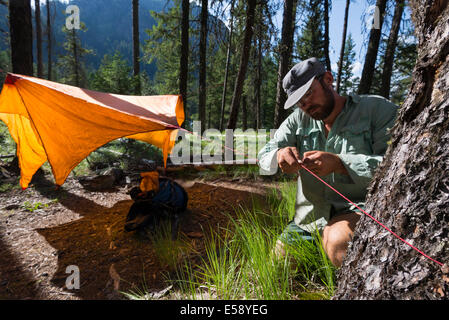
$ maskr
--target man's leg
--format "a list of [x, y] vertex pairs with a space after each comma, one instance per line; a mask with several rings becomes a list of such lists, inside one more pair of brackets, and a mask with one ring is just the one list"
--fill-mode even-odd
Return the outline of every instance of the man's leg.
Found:
[[286, 254], [286, 246], [299, 246], [301, 241], [306, 241], [313, 242], [313, 238], [310, 233], [300, 228], [292, 220], [286, 227], [283, 232], [278, 238], [274, 248], [273, 252], [277, 258], [284, 258]]
[[347, 250], [348, 244], [353, 235], [356, 224], [360, 217], [360, 213], [352, 212], [340, 214], [332, 218], [324, 229], [322, 240], [324, 249], [332, 263], [337, 267], [340, 267]]

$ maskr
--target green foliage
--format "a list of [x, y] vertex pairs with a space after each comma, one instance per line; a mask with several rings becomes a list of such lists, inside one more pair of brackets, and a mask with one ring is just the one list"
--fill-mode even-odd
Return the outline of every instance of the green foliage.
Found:
[[[63, 31], [65, 35], [65, 41], [62, 48], [66, 51], [64, 55], [60, 55], [57, 62], [57, 66], [59, 69], [59, 81], [63, 83], [80, 87], [86, 88], [88, 84], [87, 75], [84, 59], [86, 55], [94, 53], [93, 51], [83, 47], [79, 35], [79, 31], [75, 29], [69, 30], [63, 25]], [[81, 23], [80, 31], [86, 32], [87, 29], [84, 23]]]
[[14, 141], [9, 132], [8, 128], [4, 122], [0, 120], [0, 154], [3, 155], [14, 154], [16, 150], [15, 147], [16, 145]]
[[194, 249], [184, 234], [179, 234], [177, 239], [173, 240], [172, 237], [172, 227], [170, 221], [164, 221], [155, 231], [148, 231], [148, 235], [151, 240], [156, 256], [160, 264], [166, 268], [173, 270], [191, 253], [195, 250]]
[[391, 101], [400, 106], [404, 101], [412, 82], [412, 71], [414, 67], [417, 57], [417, 53], [416, 44], [413, 42], [399, 41], [396, 51], [395, 58], [393, 65], [393, 69], [391, 93]]
[[305, 22], [302, 27], [302, 31], [297, 41], [297, 45], [296, 49], [299, 60], [304, 60], [313, 57], [318, 58], [325, 66], [324, 43], [324, 13], [323, 2], [319, 0], [315, 0], [303, 3], [306, 15]]
[[3, 193], [8, 192], [18, 187], [10, 183], [0, 183], [0, 193]]
[[91, 87], [93, 90], [111, 93], [131, 95], [134, 90], [136, 81], [132, 74], [132, 68], [117, 50], [114, 55], [105, 55], [99, 69], [91, 75]]
[[[193, 250], [184, 250], [190, 246], [182, 242], [173, 242], [169, 244], [165, 241], [158, 241], [157, 250], [164, 264], [175, 266], [175, 270], [167, 275], [167, 281], [175, 285], [181, 292], [177, 294], [177, 299], [273, 299], [277, 300], [300, 299], [329, 299], [333, 294], [335, 273], [321, 246], [304, 241], [297, 247], [287, 248], [289, 254], [283, 258], [273, 255], [273, 249], [279, 235], [292, 217], [286, 212], [293, 212], [296, 194], [296, 182], [284, 182], [279, 190], [273, 190], [267, 198], [269, 206], [254, 199], [251, 209], [240, 207], [235, 209], [235, 214], [228, 216], [229, 225], [203, 232], [205, 239], [204, 253], [200, 256]], [[143, 299], [149, 295], [139, 290], [125, 296], [134, 299]], [[313, 237], [318, 244], [322, 240], [317, 232]], [[178, 258], [180, 253], [184, 258], [184, 263], [180, 263]], [[160, 239], [168, 239], [166, 234]], [[170, 258], [165, 256], [172, 252]]]
[[7, 72], [8, 72], [12, 71], [11, 56], [9, 48], [8, 50], [6, 50], [0, 51], [0, 69], [1, 69], [5, 72], [0, 72], [0, 91], [3, 86], [4, 81], [6, 77]]
[[37, 202], [33, 203], [29, 201], [25, 201], [22, 206], [23, 206], [24, 209], [30, 212], [34, 212], [40, 209], [44, 209], [48, 208], [51, 204], [55, 203], [59, 200], [56, 199], [54, 199], [47, 203]]
[[179, 72], [180, 50], [180, 27], [179, 29], [181, 9], [180, 8], [180, 1], [175, 1], [175, 5], [164, 12], [159, 13], [152, 11], [151, 15], [156, 20], [157, 24], [150, 29], [146, 31], [150, 39], [146, 41], [143, 50], [144, 60], [149, 63], [156, 61], [157, 67], [154, 84], [156, 92], [160, 94], [178, 94], [179, 90]]
[[352, 69], [354, 65], [355, 59], [355, 53], [354, 49], [355, 45], [351, 33], [349, 33], [345, 43], [345, 48], [343, 58], [343, 63], [341, 76], [340, 89], [340, 94], [346, 95], [357, 90], [359, 78], [358, 77], [354, 78], [353, 75]]

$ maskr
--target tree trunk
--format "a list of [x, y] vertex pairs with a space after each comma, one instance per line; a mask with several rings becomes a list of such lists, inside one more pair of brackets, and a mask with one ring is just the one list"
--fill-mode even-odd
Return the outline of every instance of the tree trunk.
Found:
[[50, 80], [52, 79], [52, 37], [51, 20], [50, 5], [49, 0], [46, 0], [47, 20], [47, 31], [46, 29], [47, 37], [47, 79]]
[[255, 86], [255, 94], [256, 98], [255, 105], [255, 120], [256, 124], [255, 129], [257, 130], [261, 128], [261, 96], [262, 74], [262, 41], [260, 32], [259, 31], [257, 54], [257, 66]]
[[43, 73], [42, 52], [42, 34], [41, 23], [40, 4], [40, 0], [35, 0], [35, 17], [36, 33], [37, 65], [37, 77], [39, 78], [43, 78]]
[[133, 74], [135, 78], [136, 82], [135, 92], [140, 95], [141, 91], [140, 74], [140, 51], [139, 28], [139, 0], [132, 0], [133, 23]]
[[72, 30], [72, 47], [74, 60], [74, 64], [73, 69], [74, 67], [75, 81], [75, 86], [78, 87], [80, 86], [80, 64], [78, 51], [77, 40], [76, 30], [74, 27]]
[[250, 51], [251, 41], [253, 34], [253, 27], [254, 23], [255, 9], [257, 1], [255, 0], [247, 0], [246, 19], [246, 23], [244, 35], [244, 39], [242, 44], [241, 53], [241, 57], [236, 81], [233, 94], [231, 105], [230, 115], [227, 126], [228, 129], [235, 129], [236, 127], [239, 107], [248, 63]]
[[441, 267], [440, 263], [449, 261], [448, 237], [449, 233], [449, 218], [447, 206], [449, 202], [449, 119], [449, 92], [446, 87], [449, 74], [449, 9], [447, 1], [414, 0], [410, 2], [417, 40], [418, 58], [413, 71], [413, 81], [408, 95], [399, 112], [397, 121], [392, 132], [392, 140], [383, 161], [377, 170], [369, 189], [366, 204], [366, 211], [437, 262], [427, 258], [405, 244], [364, 215], [360, 218], [346, 257], [337, 275], [338, 286], [333, 299], [447, 299], [449, 294], [448, 265]]
[[[182, 0], [182, 6], [181, 29], [181, 42], [180, 73], [179, 79], [180, 90], [180, 94], [181, 94], [184, 106], [185, 119], [188, 119], [187, 112], [187, 92], [188, 70], [188, 64], [189, 42], [189, 0]], [[188, 121], [185, 121], [183, 125], [187, 125]]]
[[[365, 58], [365, 61], [358, 89], [358, 94], [365, 94], [369, 93], [371, 87], [375, 65], [377, 57], [381, 34], [382, 27], [386, 5], [387, 0], [376, 0], [376, 8], [378, 9], [379, 19], [379, 25], [375, 26], [371, 29], [367, 51]], [[377, 16], [373, 19], [376, 20]]]
[[331, 65], [329, 53], [329, 0], [324, 0], [324, 49], [324, 53], [325, 57], [326, 67], [328, 71], [331, 71]]
[[350, 4], [350, 0], [346, 0], [345, 14], [344, 19], [343, 31], [342, 42], [338, 66], [338, 71], [336, 85], [336, 90], [338, 94], [340, 90], [341, 75], [342, 75], [343, 62], [345, 47], [347, 30], [348, 18], [349, 8]]
[[[12, 69], [13, 73], [25, 75], [33, 76], [33, 57], [32, 53], [33, 49], [33, 37], [32, 24], [31, 5], [30, 0], [9, 0], [9, 19], [10, 33], [11, 55]], [[9, 165], [9, 170], [17, 174], [20, 174], [19, 160], [16, 155]]]
[[285, 91], [283, 90], [282, 83], [284, 77], [290, 68], [293, 46], [294, 27], [295, 28], [294, 22], [296, 14], [296, 8], [297, 0], [284, 0], [284, 7], [281, 38], [280, 49], [280, 57], [279, 61], [277, 82], [276, 103], [274, 117], [274, 128], [278, 128], [287, 116], [287, 110], [284, 109], [284, 105], [287, 98]]
[[33, 76], [33, 35], [32, 28], [31, 7], [30, 0], [9, 0], [9, 16], [10, 30], [11, 52], [11, 57], [13, 73], [17, 73], [19, 74]]
[[380, 94], [389, 100], [393, 61], [394, 59], [400, 25], [404, 9], [404, 0], [397, 0], [394, 13], [392, 24], [387, 44], [386, 53], [385, 52], [383, 72], [381, 79], [381, 87]]
[[243, 131], [247, 130], [248, 126], [247, 109], [247, 100], [246, 95], [243, 94], [242, 97], [242, 129]]
[[202, 0], [202, 4], [200, 22], [201, 28], [200, 33], [199, 56], [199, 103], [198, 107], [199, 109], [199, 119], [201, 122], [201, 129], [203, 132], [206, 128], [206, 57], [207, 49], [208, 17], [208, 0]]
[[231, 0], [231, 4], [230, 15], [231, 13], [230, 22], [230, 29], [228, 41], [227, 53], [226, 62], [225, 73], [225, 77], [223, 86], [222, 101], [221, 106], [220, 125], [219, 130], [221, 131], [223, 130], [224, 122], [224, 114], [226, 98], [227, 87], [229, 68], [232, 43], [233, 28], [234, 12], [234, 4], [235, 0]]

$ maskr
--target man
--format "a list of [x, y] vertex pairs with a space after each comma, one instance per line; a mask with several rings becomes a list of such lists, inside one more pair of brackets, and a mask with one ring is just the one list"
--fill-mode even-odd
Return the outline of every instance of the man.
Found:
[[318, 231], [322, 234], [323, 246], [331, 262], [337, 267], [341, 265], [356, 224], [361, 214], [356, 208], [300, 166], [303, 165], [358, 205], [363, 208], [368, 185], [387, 148], [390, 128], [394, 125], [397, 110], [397, 106], [382, 97], [370, 95], [359, 95], [340, 96], [333, 88], [333, 77], [316, 58], [310, 58], [295, 65], [283, 79], [283, 87], [288, 97], [284, 109], [297, 106], [296, 110], [283, 122], [273, 137], [258, 154], [259, 166], [272, 174], [277, 172], [278, 167], [285, 173], [299, 173], [295, 216], [281, 235], [274, 250], [280, 255], [285, 254], [285, 244], [294, 245], [298, 238], [311, 239], [311, 233]]

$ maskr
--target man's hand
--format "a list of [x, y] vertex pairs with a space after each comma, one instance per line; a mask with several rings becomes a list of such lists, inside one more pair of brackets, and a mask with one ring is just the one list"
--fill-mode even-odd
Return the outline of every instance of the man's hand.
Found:
[[332, 153], [320, 151], [309, 151], [304, 153], [303, 161], [303, 165], [318, 176], [325, 176], [333, 172], [348, 175], [348, 173], [341, 160], [337, 155]]
[[279, 149], [277, 152], [277, 158], [278, 164], [282, 171], [282, 172], [287, 173], [297, 173], [301, 167], [300, 168], [301, 158], [296, 147], [284, 147], [286, 148]]

